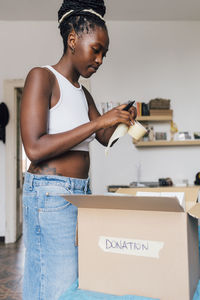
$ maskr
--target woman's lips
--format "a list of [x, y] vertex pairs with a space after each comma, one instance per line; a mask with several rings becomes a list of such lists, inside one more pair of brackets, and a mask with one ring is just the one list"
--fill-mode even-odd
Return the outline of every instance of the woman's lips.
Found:
[[91, 66], [88, 68], [93, 70], [93, 72], [96, 72], [98, 69], [98, 67]]

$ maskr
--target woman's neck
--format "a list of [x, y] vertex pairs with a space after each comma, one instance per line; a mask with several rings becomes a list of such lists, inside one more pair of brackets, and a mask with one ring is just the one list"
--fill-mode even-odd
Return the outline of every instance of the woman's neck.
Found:
[[77, 73], [72, 63], [72, 61], [68, 56], [64, 55], [63, 55], [59, 61], [58, 63], [53, 66], [56, 70], [69, 80], [74, 86], [79, 87], [79, 83], [78, 82], [80, 76], [81, 75]]

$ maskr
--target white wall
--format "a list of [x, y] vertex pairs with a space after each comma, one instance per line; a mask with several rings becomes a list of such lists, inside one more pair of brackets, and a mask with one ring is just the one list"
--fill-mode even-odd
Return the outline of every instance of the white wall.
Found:
[[[200, 62], [199, 58], [200, 48], [199, 34], [200, 30], [200, 22], [110, 22], [108, 25], [111, 39], [110, 50], [100, 71], [91, 78], [92, 93], [97, 103], [106, 101], [122, 102], [132, 98], [142, 102], [158, 96], [172, 99], [172, 107], [174, 111], [174, 118], [180, 130], [200, 130], [198, 114], [200, 110], [200, 90], [198, 86], [200, 74]], [[91, 148], [91, 167], [93, 191], [97, 193], [105, 192], [107, 184], [126, 184], [136, 179], [136, 164], [141, 160], [141, 180], [155, 180], [159, 177], [165, 176], [188, 178], [192, 184], [195, 173], [199, 170], [198, 157], [199, 147], [183, 148], [135, 149], [131, 142], [130, 138], [126, 137], [115, 145], [107, 158], [104, 157], [104, 148], [99, 146], [95, 141]], [[0, 22], [0, 39], [1, 43], [0, 56], [0, 102], [3, 102], [3, 80], [24, 78], [31, 67], [48, 64], [54, 64], [62, 54], [62, 41], [60, 37], [56, 22]], [[0, 237], [5, 232], [4, 209], [6, 197], [5, 192], [5, 146], [0, 141]]]

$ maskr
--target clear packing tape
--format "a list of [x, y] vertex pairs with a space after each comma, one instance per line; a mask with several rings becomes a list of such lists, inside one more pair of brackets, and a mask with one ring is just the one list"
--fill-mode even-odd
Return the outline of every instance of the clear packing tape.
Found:
[[115, 130], [110, 138], [107, 146], [105, 150], [106, 157], [108, 154], [108, 152], [112, 144], [118, 139], [122, 137], [128, 133], [130, 136], [137, 140], [138, 140], [144, 136], [148, 130], [137, 121], [135, 121], [135, 123], [129, 127], [126, 124], [120, 123]]

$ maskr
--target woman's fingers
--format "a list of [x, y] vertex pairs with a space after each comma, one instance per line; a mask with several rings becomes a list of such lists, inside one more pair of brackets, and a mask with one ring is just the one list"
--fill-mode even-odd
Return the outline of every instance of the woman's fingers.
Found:
[[119, 110], [123, 110], [127, 105], [128, 104], [121, 104], [121, 105], [114, 107]]
[[131, 107], [129, 110], [131, 117], [131, 119], [134, 125], [134, 122], [137, 116], [137, 111], [135, 107]]
[[122, 110], [118, 110], [117, 114], [118, 118], [118, 123], [124, 123], [128, 126], [132, 125], [132, 121], [135, 121], [133, 120], [132, 119], [131, 114], [127, 111]]
[[111, 127], [120, 123], [123, 123], [127, 125], [127, 126], [131, 126], [133, 124], [137, 114], [136, 108], [135, 107], [131, 107], [128, 112], [122, 109], [126, 107], [126, 104], [122, 104], [112, 109], [104, 114], [101, 118], [101, 122], [103, 122], [103, 128], [110, 127]]
[[[130, 115], [130, 119], [133, 124], [134, 124], [134, 122], [137, 116], [137, 110], [135, 106], [132, 106], [128, 111], [128, 112]], [[116, 109], [122, 112], [123, 110], [127, 105], [128, 104], [122, 104], [118, 106], [114, 109]]]

